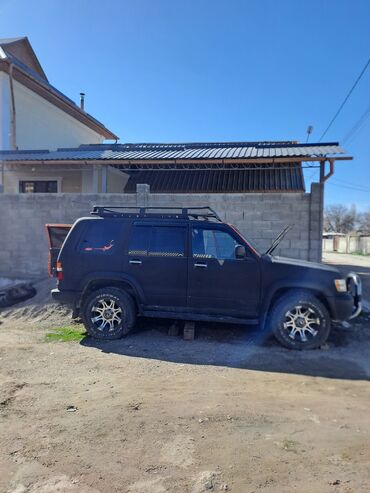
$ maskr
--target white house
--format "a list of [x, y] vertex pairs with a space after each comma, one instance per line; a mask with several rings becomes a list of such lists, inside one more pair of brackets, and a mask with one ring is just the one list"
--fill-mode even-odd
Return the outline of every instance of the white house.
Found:
[[[0, 39], [0, 152], [47, 149], [51, 151], [61, 148], [77, 147], [82, 144], [101, 144], [105, 139], [117, 141], [118, 137], [74, 102], [50, 84], [27, 37], [7, 39]], [[99, 176], [93, 176], [94, 172], [91, 168], [82, 173], [76, 185], [76, 175], [74, 171], [59, 173], [55, 171], [31, 168], [28, 165], [8, 168], [0, 159], [1, 170], [0, 177], [0, 189], [6, 192], [59, 191], [92, 191], [93, 182], [99, 183]], [[110, 173], [116, 176], [113, 169]], [[96, 169], [95, 174], [100, 172]]]

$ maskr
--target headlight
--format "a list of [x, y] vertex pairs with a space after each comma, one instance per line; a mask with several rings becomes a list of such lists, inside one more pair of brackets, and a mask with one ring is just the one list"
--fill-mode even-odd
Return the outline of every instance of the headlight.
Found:
[[334, 282], [336, 289], [339, 292], [346, 292], [347, 290], [347, 284], [345, 279], [335, 279]]

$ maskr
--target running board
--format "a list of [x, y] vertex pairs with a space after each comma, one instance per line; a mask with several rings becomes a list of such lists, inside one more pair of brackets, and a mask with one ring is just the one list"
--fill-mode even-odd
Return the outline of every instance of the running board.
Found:
[[148, 310], [143, 310], [141, 314], [144, 316], [149, 317], [168, 318], [173, 319], [184, 320], [201, 321], [214, 322], [234, 324], [251, 325], [259, 325], [259, 319], [250, 319], [212, 315], [201, 314], [197, 313], [183, 313], [166, 311]]

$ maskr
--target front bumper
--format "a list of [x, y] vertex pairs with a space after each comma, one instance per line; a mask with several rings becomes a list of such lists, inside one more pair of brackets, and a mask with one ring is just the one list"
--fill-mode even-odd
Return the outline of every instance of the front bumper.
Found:
[[343, 293], [339, 293], [331, 297], [326, 297], [329, 304], [332, 319], [338, 321], [350, 320], [358, 316], [362, 309], [362, 286], [360, 277], [354, 273], [350, 273], [347, 277], [346, 281], [347, 283], [347, 292]]
[[362, 309], [362, 283], [360, 278], [358, 274], [352, 272], [348, 274], [346, 281], [347, 281], [347, 288], [353, 297], [353, 302], [354, 306], [353, 311], [349, 319], [352, 319], [356, 317], [361, 313]]

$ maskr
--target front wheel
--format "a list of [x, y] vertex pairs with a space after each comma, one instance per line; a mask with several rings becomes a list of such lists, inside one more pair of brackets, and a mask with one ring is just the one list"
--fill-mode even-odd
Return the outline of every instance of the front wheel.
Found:
[[108, 340], [120, 338], [127, 334], [135, 322], [136, 315], [134, 302], [129, 294], [119, 288], [111, 287], [107, 287], [98, 290], [90, 294], [84, 304], [82, 311], [82, 316], [84, 324], [89, 335], [98, 339]]
[[324, 344], [329, 335], [331, 322], [329, 314], [325, 306], [313, 294], [303, 291], [302, 292], [288, 293], [282, 296], [275, 304], [271, 310], [269, 320], [272, 331], [277, 340], [284, 346], [290, 349], [296, 349], [300, 350], [317, 348]]

